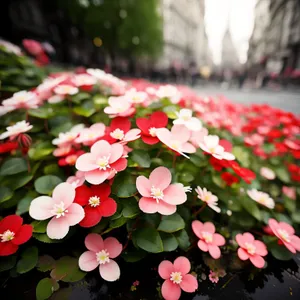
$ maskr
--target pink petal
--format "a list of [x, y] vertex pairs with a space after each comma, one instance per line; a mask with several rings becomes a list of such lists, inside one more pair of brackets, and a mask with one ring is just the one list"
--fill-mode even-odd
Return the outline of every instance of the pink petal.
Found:
[[290, 235], [294, 235], [295, 233], [295, 231], [293, 227], [287, 223], [283, 222], [279, 222], [279, 227], [284, 230]]
[[242, 234], [237, 234], [235, 238], [237, 242], [240, 247], [245, 247], [245, 243], [244, 238]]
[[267, 255], [268, 252], [267, 249], [266, 245], [262, 242], [257, 240], [254, 241], [254, 247], [255, 245], [256, 249], [255, 253], [261, 256], [263, 256]]
[[173, 138], [183, 143], [187, 142], [190, 138], [191, 134], [190, 130], [185, 127], [185, 125], [174, 125], [171, 129], [171, 133]]
[[90, 171], [96, 169], [97, 167], [95, 163], [96, 158], [95, 157], [93, 154], [89, 153], [84, 153], [86, 154], [83, 154], [77, 158], [75, 166], [76, 168], [77, 169], [81, 171]]
[[54, 203], [59, 204], [62, 202], [64, 203], [64, 207], [67, 208], [72, 204], [75, 198], [75, 188], [70, 184], [65, 182], [58, 185], [57, 185], [53, 191], [52, 197], [54, 202]]
[[255, 239], [254, 238], [254, 237], [251, 233], [247, 232], [243, 234], [244, 241], [249, 243], [253, 243]]
[[106, 249], [108, 251], [110, 259], [111, 258], [115, 258], [120, 255], [120, 254], [122, 251], [122, 245], [117, 239], [113, 237], [109, 237], [104, 240], [104, 249]]
[[165, 202], [161, 200], [158, 205], [157, 208], [158, 213], [160, 213], [162, 215], [171, 215], [176, 212], [177, 208], [176, 205], [172, 205]]
[[192, 275], [191, 274], [187, 274], [183, 276], [182, 281], [180, 284], [180, 286], [183, 291], [191, 293], [196, 291], [198, 287], [198, 283], [196, 278]]
[[274, 219], [269, 219], [268, 224], [273, 232], [274, 232], [275, 235], [278, 236], [277, 230], [279, 229], [279, 223]]
[[150, 188], [151, 190], [151, 185], [149, 180], [144, 176], [138, 176], [136, 180], [136, 186], [138, 191], [142, 196], [146, 197], [150, 197], [151, 195]]
[[79, 262], [78, 260], [79, 268], [83, 271], [84, 271], [88, 272], [93, 270], [96, 269], [99, 264], [97, 260], [96, 255], [94, 252], [90, 251], [85, 251], [79, 258]]
[[59, 218], [53, 217], [50, 221], [47, 226], [47, 234], [49, 238], [54, 239], [60, 239], [64, 238], [67, 234], [69, 230], [69, 224], [66, 218], [65, 217], [61, 217]]
[[208, 250], [211, 256], [215, 259], [216, 259], [220, 258], [221, 254], [221, 252], [218, 246], [212, 245], [208, 245]]
[[263, 268], [265, 263], [265, 260], [260, 256], [256, 254], [255, 255], [251, 255], [250, 258], [250, 260], [255, 267], [259, 268]]
[[141, 130], [139, 129], [132, 129], [126, 133], [124, 139], [125, 141], [130, 142], [128, 141], [133, 141], [139, 138], [140, 136]]
[[114, 108], [109, 106], [104, 108], [104, 112], [107, 114], [113, 114], [117, 113], [117, 110]]
[[202, 238], [202, 234], [201, 233], [203, 230], [203, 223], [197, 220], [196, 220], [192, 222], [192, 229], [194, 233], [198, 238]]
[[112, 143], [111, 148], [109, 163], [111, 164], [115, 162], [122, 157], [124, 149], [124, 147], [120, 144], [113, 144]]
[[213, 244], [217, 246], [221, 246], [225, 245], [226, 242], [224, 237], [221, 235], [217, 233], [216, 232], [213, 236]]
[[241, 260], [245, 260], [249, 259], [249, 255], [243, 248], [239, 248], [237, 252], [238, 255]]
[[182, 144], [181, 149], [182, 152], [187, 153], [194, 153], [196, 152], [196, 148], [191, 144], [186, 142], [187, 143]]
[[290, 242], [294, 248], [298, 251], [300, 251], [300, 238], [298, 236], [294, 235], [291, 237], [291, 242]]
[[169, 279], [172, 272], [174, 272], [174, 268], [173, 264], [169, 261], [167, 260], [165, 260], [161, 262], [158, 267], [158, 272], [161, 277], [161, 278], [165, 279]]
[[171, 133], [168, 129], [164, 128], [158, 128], [160, 129], [156, 129], [156, 135], [159, 140], [163, 143], [167, 145], [169, 145], [172, 137]]
[[151, 185], [152, 187], [152, 185], [156, 188], [158, 188], [162, 190], [165, 190], [170, 184], [172, 179], [171, 172], [165, 167], [158, 167], [152, 171], [149, 178]]
[[121, 158], [119, 159], [115, 162], [111, 164], [111, 168], [115, 169], [117, 172], [125, 170], [127, 166], [127, 159], [123, 158]]
[[91, 147], [91, 152], [94, 156], [95, 157], [109, 156], [111, 152], [111, 146], [108, 142], [104, 140], [101, 140], [97, 142]]
[[288, 243], [283, 240], [282, 241], [283, 243], [287, 249], [291, 252], [295, 254], [296, 252], [296, 250], [291, 243]]
[[118, 265], [115, 261], [110, 259], [110, 261], [109, 262], [104, 264], [100, 264], [99, 269], [100, 274], [103, 279], [110, 282], [115, 281], [120, 278], [120, 269]]
[[188, 273], [190, 273], [189, 272], [191, 268], [190, 261], [185, 257], [181, 256], [176, 259], [175, 260], [173, 266], [174, 264], [174, 270], [178, 272], [181, 272], [183, 276], [184, 275]]
[[139, 201], [139, 208], [145, 213], [154, 213], [158, 212], [158, 204], [155, 199], [146, 197], [142, 197]]
[[173, 282], [169, 279], [166, 279], [162, 285], [161, 290], [162, 295], [165, 300], [177, 300], [180, 298], [181, 292], [179, 285], [172, 283]]
[[164, 197], [163, 201], [169, 204], [174, 205], [178, 205], [183, 203], [186, 202], [187, 198], [187, 196], [181, 184], [172, 184], [166, 188], [163, 192], [164, 193]]
[[203, 240], [199, 240], [197, 246], [198, 244], [199, 249], [205, 252], [209, 251], [208, 250], [208, 246]]
[[215, 227], [213, 223], [209, 222], [205, 222], [203, 225], [203, 227], [202, 231], [204, 232], [208, 232], [213, 234], [214, 232], [215, 234]]
[[38, 220], [45, 220], [53, 216], [53, 214], [51, 211], [53, 208], [54, 202], [52, 198], [47, 196], [41, 196], [36, 198], [31, 202], [29, 210], [29, 214], [33, 219]]
[[68, 211], [65, 215], [65, 217], [67, 220], [70, 226], [73, 226], [77, 224], [83, 219], [85, 215], [84, 210], [79, 204], [75, 203], [73, 203], [68, 207]]
[[110, 169], [105, 170], [107, 171], [101, 170], [97, 170], [89, 171], [85, 173], [85, 178], [89, 183], [97, 185], [98, 184], [102, 183], [109, 177], [110, 173]]
[[98, 234], [95, 233], [91, 233], [87, 235], [84, 242], [87, 249], [91, 251], [96, 253], [104, 249], [104, 243], [102, 237]]

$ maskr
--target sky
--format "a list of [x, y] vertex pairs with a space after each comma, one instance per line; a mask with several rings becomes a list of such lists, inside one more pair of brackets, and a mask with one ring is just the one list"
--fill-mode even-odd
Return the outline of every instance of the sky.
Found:
[[222, 42], [223, 37], [228, 25], [232, 36], [233, 42], [237, 50], [240, 62], [245, 63], [247, 58], [248, 42], [251, 36], [254, 24], [254, 9], [256, 0], [205, 0], [205, 19], [206, 31], [208, 38], [209, 44], [212, 54], [213, 60], [216, 64], [220, 64], [221, 60]]

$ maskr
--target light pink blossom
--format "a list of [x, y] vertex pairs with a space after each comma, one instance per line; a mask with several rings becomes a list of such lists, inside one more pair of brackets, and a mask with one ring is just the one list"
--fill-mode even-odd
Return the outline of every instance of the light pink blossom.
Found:
[[184, 292], [192, 293], [196, 291], [198, 287], [198, 283], [196, 278], [193, 275], [189, 274], [191, 268], [190, 261], [185, 257], [182, 256], [175, 259], [174, 263], [167, 260], [162, 261], [159, 265], [158, 270], [159, 275], [165, 280], [161, 287], [161, 291], [162, 295], [165, 300], [176, 300], [180, 299], [181, 294], [181, 290], [186, 291]]
[[57, 146], [62, 147], [67, 146], [73, 144], [80, 133], [84, 128], [84, 125], [82, 124], [78, 124], [71, 128], [71, 130], [67, 132], [63, 133], [59, 133], [59, 134], [58, 138], [56, 138], [51, 142], [55, 145], [59, 145]]
[[48, 103], [53, 104], [59, 103], [63, 101], [65, 98], [64, 96], [60, 95], [54, 95], [48, 98]]
[[127, 160], [122, 157], [124, 150], [123, 145], [119, 144], [114, 144], [110, 145], [107, 141], [102, 140], [95, 143], [91, 148], [91, 152], [83, 154], [77, 159], [76, 164], [76, 168], [80, 171], [84, 171], [85, 180], [92, 184], [99, 184], [103, 182], [107, 179], [113, 178], [117, 172], [124, 170], [127, 166]]
[[215, 271], [210, 270], [209, 279], [212, 283], [218, 283], [219, 279], [218, 273], [214, 272]]
[[259, 191], [255, 189], [250, 189], [252, 190], [248, 190], [247, 193], [249, 197], [258, 203], [267, 207], [271, 209], [272, 209], [275, 207], [275, 203], [273, 199], [269, 196], [269, 194]]
[[71, 85], [64, 84], [63, 84], [56, 86], [54, 89], [54, 93], [58, 95], [74, 95], [78, 93], [79, 91], [80, 90], [76, 87]]
[[221, 212], [221, 210], [218, 206], [218, 197], [213, 194], [205, 188], [203, 188], [203, 189], [198, 186], [197, 187], [195, 190], [198, 195], [197, 196], [199, 199], [206, 203], [210, 208], [219, 213]]
[[245, 260], [250, 259], [250, 260], [255, 267], [259, 268], [263, 268], [265, 264], [265, 260], [264, 260], [263, 256], [266, 256], [268, 252], [267, 249], [266, 245], [262, 242], [258, 240], [255, 240], [252, 234], [247, 232], [243, 234], [237, 234], [236, 236], [236, 240], [240, 248], [238, 248], [238, 255], [241, 260]]
[[204, 141], [204, 137], [208, 135], [208, 131], [206, 127], [205, 129], [204, 127], [202, 128], [198, 131], [193, 131], [190, 138], [190, 142], [196, 147], [199, 147], [199, 143], [202, 143]]
[[276, 176], [274, 171], [269, 168], [265, 167], [262, 167], [260, 170], [260, 175], [269, 180], [271, 180], [275, 179]]
[[85, 245], [88, 250], [82, 254], [79, 258], [79, 265], [80, 269], [86, 272], [91, 271], [95, 269], [99, 266], [100, 276], [105, 280], [110, 282], [115, 281], [120, 278], [120, 269], [117, 263], [113, 259], [120, 255], [122, 251], [122, 245], [117, 239], [113, 237], [109, 237], [104, 240], [102, 238], [99, 234], [91, 233], [86, 236], [85, 241]]
[[36, 220], [44, 220], [51, 219], [47, 226], [47, 234], [49, 238], [54, 239], [61, 239], [65, 237], [69, 231], [69, 227], [78, 224], [84, 217], [84, 210], [80, 205], [73, 202], [75, 198], [75, 188], [71, 184], [67, 183], [61, 183], [53, 189], [52, 197], [46, 196], [41, 196], [34, 199], [30, 204], [29, 213], [32, 218]]
[[0, 136], [0, 140], [3, 139], [8, 138], [9, 136], [10, 140], [12, 140], [18, 136], [20, 134], [28, 131], [32, 129], [34, 127], [28, 122], [24, 121], [17, 122], [17, 123], [11, 126], [9, 126], [6, 128], [6, 132], [2, 133]]
[[14, 93], [12, 97], [3, 101], [2, 100], [2, 105], [6, 107], [12, 107], [15, 109], [25, 108], [28, 109], [33, 108], [37, 108], [39, 104], [39, 99], [35, 93], [33, 92], [23, 91], [19, 91], [21, 92]]
[[98, 140], [105, 135], [105, 130], [106, 126], [102, 123], [96, 123], [91, 126], [91, 127], [83, 129], [75, 140], [76, 143], [81, 143], [85, 145], [89, 146], [93, 144]]
[[180, 101], [181, 97], [181, 93], [179, 91], [175, 86], [169, 85], [163, 85], [159, 87], [159, 88], [156, 92], [156, 96], [159, 98], [169, 98], [172, 103], [176, 104]]
[[87, 86], [91, 86], [97, 83], [97, 82], [96, 78], [88, 74], [75, 74], [71, 81], [76, 87]]
[[75, 188], [79, 187], [79, 186], [83, 185], [83, 184], [85, 180], [84, 172], [80, 171], [77, 171], [75, 175], [76, 176], [71, 176], [67, 178], [66, 182], [70, 184]]
[[202, 125], [201, 121], [197, 118], [192, 116], [192, 110], [188, 109], [182, 109], [178, 112], [180, 113], [176, 112], [177, 117], [178, 118], [173, 121], [173, 124], [178, 125], [183, 125], [187, 127], [190, 131], [196, 132], [201, 130], [202, 126]]
[[148, 179], [144, 176], [139, 176], [136, 181], [136, 185], [139, 192], [143, 197], [139, 200], [139, 206], [142, 211], [146, 213], [154, 213], [158, 212], [163, 215], [170, 215], [176, 212], [176, 206], [185, 202], [187, 198], [184, 188], [182, 184], [171, 184], [172, 177], [171, 173], [167, 168], [163, 167], [158, 167], [152, 171]]
[[143, 104], [148, 98], [148, 94], [146, 92], [138, 91], [134, 88], [132, 88], [126, 92], [124, 96], [128, 101], [129, 103], [136, 104]]
[[216, 259], [220, 258], [221, 254], [219, 247], [225, 245], [225, 240], [223, 236], [217, 233], [215, 233], [215, 227], [213, 223], [209, 222], [203, 223], [197, 220], [196, 220], [192, 222], [192, 227], [193, 231], [195, 234], [200, 240], [198, 241], [198, 245], [199, 249], [205, 252], [207, 252], [208, 251], [213, 258]]
[[16, 109], [15, 108], [10, 106], [5, 106], [1, 105], [3, 106], [0, 105], [0, 116], [7, 114], [7, 113], [12, 111]]
[[247, 145], [253, 146], [257, 146], [263, 144], [264, 140], [264, 137], [258, 134], [253, 134], [253, 135], [245, 137], [244, 140]]
[[290, 199], [295, 200], [296, 200], [296, 189], [295, 187], [291, 187], [283, 186], [282, 189], [283, 194], [290, 198]]
[[119, 97], [110, 97], [108, 100], [108, 102], [109, 106], [105, 107], [104, 112], [112, 117], [118, 117], [116, 116], [124, 117], [132, 115], [135, 111], [135, 109], [129, 101], [125, 97], [121, 96]]

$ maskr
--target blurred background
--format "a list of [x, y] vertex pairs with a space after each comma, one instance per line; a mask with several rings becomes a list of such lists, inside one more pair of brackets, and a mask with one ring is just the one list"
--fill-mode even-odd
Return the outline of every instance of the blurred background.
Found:
[[[267, 92], [288, 91], [290, 97], [299, 103], [298, 94], [300, 90], [300, 0], [62, 0], [7, 0], [0, 3], [1, 19], [5, 25], [0, 27], [0, 38], [20, 46], [24, 39], [35, 40], [41, 43], [49, 59], [42, 58], [41, 64], [50, 63], [65, 67], [78, 66], [100, 68], [123, 78], [132, 78], [136, 77], [150, 79], [154, 81], [191, 85], [205, 93], [219, 89], [232, 98], [237, 90], [253, 91], [262, 89]], [[269, 96], [266, 94], [257, 94], [257, 103]], [[245, 101], [252, 95], [245, 93]]]

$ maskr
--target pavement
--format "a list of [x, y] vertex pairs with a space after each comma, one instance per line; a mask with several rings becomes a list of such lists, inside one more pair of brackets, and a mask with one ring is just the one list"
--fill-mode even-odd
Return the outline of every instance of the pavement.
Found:
[[277, 90], [265, 89], [253, 89], [248, 87], [240, 89], [234, 87], [230, 88], [223, 87], [220, 85], [207, 84], [205, 85], [198, 85], [193, 87], [199, 95], [204, 96], [212, 96], [223, 95], [232, 101], [237, 103], [250, 104], [268, 104], [274, 107], [277, 107], [287, 111], [293, 112], [295, 114], [300, 114], [300, 90], [295, 89], [287, 90], [283, 90], [275, 89]]

